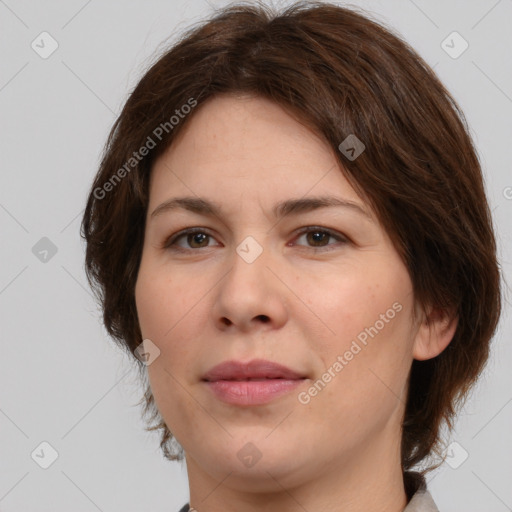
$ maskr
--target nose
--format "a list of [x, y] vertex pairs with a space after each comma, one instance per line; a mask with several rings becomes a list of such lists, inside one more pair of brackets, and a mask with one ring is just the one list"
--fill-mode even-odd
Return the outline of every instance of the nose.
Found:
[[214, 318], [218, 327], [223, 330], [235, 330], [243, 332], [264, 328], [270, 330], [281, 327], [286, 321], [288, 316], [287, 299], [289, 292], [285, 284], [286, 280], [282, 268], [265, 248], [253, 261], [250, 254], [244, 251], [247, 247], [242, 244], [238, 247], [239, 253], [234, 250], [229, 262], [230, 268], [218, 284], [213, 310]]

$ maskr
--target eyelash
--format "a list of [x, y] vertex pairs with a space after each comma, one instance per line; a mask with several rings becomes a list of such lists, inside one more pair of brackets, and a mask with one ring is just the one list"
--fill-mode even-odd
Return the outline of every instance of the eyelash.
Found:
[[[175, 245], [178, 240], [188, 235], [195, 234], [204, 234], [209, 237], [214, 238], [206, 229], [200, 228], [188, 228], [170, 236], [165, 241], [162, 248], [174, 251], [181, 252], [197, 251], [201, 249], [206, 249], [211, 246], [207, 246], [198, 248], [185, 248]], [[297, 233], [296, 239], [302, 236], [312, 232], [324, 233], [337, 240], [344, 245], [349, 243], [349, 239], [341, 234], [326, 228], [318, 226], [310, 226]], [[334, 249], [328, 247], [334, 244], [328, 244], [330, 245], [317, 247], [313, 246], [307, 246], [307, 248], [312, 249], [316, 252], [328, 251]]]

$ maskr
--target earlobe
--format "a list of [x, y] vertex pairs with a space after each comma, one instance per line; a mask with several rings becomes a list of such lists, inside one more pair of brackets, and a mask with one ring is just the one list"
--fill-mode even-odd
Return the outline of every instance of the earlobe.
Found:
[[428, 322], [426, 317], [424, 317], [418, 328], [414, 343], [413, 354], [413, 358], [417, 360], [426, 360], [434, 358], [444, 351], [452, 340], [458, 324], [458, 316], [455, 311], [450, 311], [435, 307], [431, 309], [428, 315]]

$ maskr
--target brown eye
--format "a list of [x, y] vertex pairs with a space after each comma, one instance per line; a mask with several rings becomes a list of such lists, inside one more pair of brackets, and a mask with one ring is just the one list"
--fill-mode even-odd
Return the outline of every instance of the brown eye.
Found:
[[315, 246], [322, 246], [327, 245], [328, 240], [333, 237], [330, 234], [324, 231], [311, 231], [305, 234], [308, 242]]
[[[180, 250], [199, 249], [211, 246], [208, 242], [213, 237], [204, 230], [195, 228], [184, 230], [172, 236], [165, 242], [164, 247], [165, 248]], [[185, 246], [177, 242], [183, 239], [187, 242]]]
[[331, 246], [337, 244], [328, 243], [330, 239], [334, 238], [336, 240], [341, 243], [346, 243], [349, 241], [340, 234], [324, 228], [316, 227], [310, 227], [305, 230], [303, 230], [301, 235], [296, 239], [298, 240], [304, 236], [308, 245], [312, 248], [322, 248]]
[[[204, 233], [197, 232], [197, 233], [188, 234], [187, 237], [187, 243], [189, 243], [191, 247], [198, 247], [193, 244], [198, 244], [200, 247], [204, 247], [204, 241], [208, 239], [209, 235], [208, 235]], [[208, 245], [207, 243], [206, 246]]]

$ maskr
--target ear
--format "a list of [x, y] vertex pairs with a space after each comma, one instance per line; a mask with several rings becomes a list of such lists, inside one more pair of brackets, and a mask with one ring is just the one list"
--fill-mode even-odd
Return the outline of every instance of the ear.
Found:
[[436, 307], [432, 307], [426, 317], [424, 314], [418, 329], [415, 339], [413, 350], [413, 358], [417, 360], [427, 360], [435, 357], [445, 350], [453, 338], [458, 322], [458, 316], [455, 311], [449, 311]]

